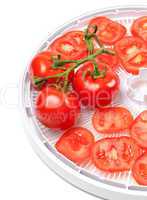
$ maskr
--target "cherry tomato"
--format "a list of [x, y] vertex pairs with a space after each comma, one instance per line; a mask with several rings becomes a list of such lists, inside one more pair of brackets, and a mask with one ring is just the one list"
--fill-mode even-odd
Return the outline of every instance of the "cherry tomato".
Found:
[[[43, 78], [57, 74], [61, 73], [71, 65], [67, 64], [61, 68], [62, 67], [56, 68], [56, 69], [52, 67], [53, 63], [52, 57], [56, 55], [48, 51], [44, 51], [36, 55], [32, 61], [30, 66], [29, 73], [32, 84], [36, 89], [37, 87], [34, 83], [34, 79], [35, 77], [39, 78]], [[49, 78], [46, 83], [54, 83], [59, 79], [55, 78]], [[73, 75], [73, 72], [69, 75], [69, 78], [70, 80]], [[64, 67], [65, 69], [62, 68]], [[62, 59], [64, 59], [63, 57]]]
[[49, 87], [44, 87], [39, 93], [37, 97], [35, 108], [35, 111], [36, 115], [40, 122], [41, 122], [45, 125], [50, 128], [56, 128], [65, 129], [71, 127], [76, 121], [80, 111], [79, 102], [77, 97], [75, 93], [71, 92], [66, 94], [60, 91], [55, 88]]
[[138, 116], [136, 118], [133, 123], [131, 127], [131, 135], [137, 143], [137, 144], [143, 148], [146, 148], [147, 150], [147, 110], [145, 111], [144, 111]]
[[105, 74], [104, 76], [100, 76], [96, 77], [93, 76], [94, 70], [94, 66], [91, 62], [87, 62], [80, 68], [79, 68], [75, 74], [73, 81], [73, 87], [77, 93], [78, 93], [82, 104], [89, 107], [96, 107], [105, 106], [111, 103], [112, 99], [119, 89], [119, 80], [118, 76], [114, 73], [109, 68], [106, 64], [98, 63], [98, 68], [99, 72], [105, 71], [103, 70], [106, 69]]
[[109, 45], [113, 45], [114, 44], [122, 38], [126, 33], [126, 28], [122, 25], [117, 22], [113, 21], [110, 19], [106, 17], [102, 16], [94, 18], [90, 21], [90, 25], [96, 25], [98, 29], [97, 33], [98, 39], [99, 39], [101, 43]]
[[147, 153], [145, 153], [139, 157], [136, 161], [133, 167], [132, 172], [134, 178], [138, 184], [142, 185], [147, 186]]
[[129, 137], [123, 136], [122, 137], [106, 138], [102, 139], [97, 141], [93, 147], [92, 152], [92, 158], [93, 162], [97, 168], [103, 170], [107, 172], [116, 172], [127, 171], [131, 169], [134, 162], [136, 158], [140, 155], [140, 151], [139, 147], [135, 144], [134, 140]]
[[106, 133], [104, 134], [111, 133], [116, 133], [124, 131], [128, 131], [133, 121], [133, 117], [131, 113], [125, 108], [121, 107], [106, 107], [108, 108], [103, 108], [97, 109], [93, 116], [92, 120], [94, 128], [100, 133]]
[[141, 38], [146, 42], [147, 42], [147, 16], [142, 16], [144, 17], [141, 17], [135, 20], [134, 21], [131, 28], [131, 31], [134, 36], [137, 36]]
[[58, 38], [50, 45], [50, 49], [58, 54], [62, 55], [68, 59], [80, 59], [86, 57], [88, 54], [87, 48], [86, 44], [84, 40], [84, 33], [81, 31], [71, 31]]
[[[119, 63], [119, 59], [117, 55], [112, 55], [104, 53], [99, 55], [98, 55], [96, 59], [97, 59], [98, 62], [107, 64], [114, 72], [118, 67]], [[110, 49], [108, 50], [112, 50], [114, 49]]]
[[90, 157], [91, 149], [94, 142], [94, 137], [90, 131], [88, 129], [80, 127], [76, 127], [74, 128], [68, 129], [63, 135], [56, 144], [56, 147], [58, 151], [69, 159], [73, 161], [73, 162], [80, 163], [86, 160]]

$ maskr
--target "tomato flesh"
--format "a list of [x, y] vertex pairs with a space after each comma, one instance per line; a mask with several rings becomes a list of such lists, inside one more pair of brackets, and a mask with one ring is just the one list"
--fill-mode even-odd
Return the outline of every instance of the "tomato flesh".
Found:
[[87, 48], [86, 44], [84, 40], [84, 33], [81, 31], [70, 31], [72, 32], [68, 32], [62, 36], [58, 38], [51, 44], [49, 48], [54, 52], [55, 52], [60, 55], [62, 55], [68, 59], [75, 59], [75, 60], [83, 58], [87, 56], [88, 55]]
[[113, 72], [110, 69], [106, 64], [102, 63], [98, 63], [98, 68], [101, 72], [102, 69], [103, 71], [105, 67], [107, 68], [106, 75], [103, 77], [99, 77], [95, 79], [92, 77], [90, 73], [94, 71], [94, 67], [92, 63], [91, 62], [87, 62], [80, 67], [75, 74], [73, 81], [73, 87], [78, 94], [79, 94], [81, 103], [86, 106], [91, 107], [98, 107], [105, 106], [111, 103], [112, 100], [114, 96], [118, 93], [119, 87], [119, 79], [117, 75]]
[[136, 161], [133, 167], [132, 172], [134, 178], [138, 184], [142, 185], [147, 186], [147, 153], [145, 153], [139, 157]]
[[72, 128], [66, 131], [57, 142], [56, 145], [55, 144], [57, 150], [66, 157], [74, 162], [79, 163], [80, 163], [88, 159], [89, 159], [91, 151], [92, 146], [94, 142], [94, 137], [90, 131], [88, 129], [80, 127], [74, 127], [76, 128]]
[[54, 128], [65, 129], [70, 127], [74, 125], [78, 117], [80, 111], [80, 107], [79, 102], [77, 97], [73, 92], [65, 94], [62, 92], [54, 88], [48, 87], [44, 87], [39, 93], [36, 100], [35, 109], [36, 116], [39, 120], [41, 122], [46, 126], [50, 128]]
[[137, 143], [137, 144], [143, 148], [147, 149], [147, 111], [143, 111], [134, 121], [131, 127], [131, 135]]
[[134, 36], [137, 36], [141, 38], [146, 42], [147, 42], [147, 16], [142, 16], [144, 17], [141, 17], [135, 20], [134, 21], [131, 28], [131, 31]]
[[135, 160], [139, 155], [140, 154], [140, 150], [138, 146], [135, 144], [134, 140], [129, 137], [123, 136], [122, 137], [106, 138], [99, 140], [94, 144], [92, 151], [92, 158], [93, 162], [98, 169], [108, 172], [116, 172], [127, 171], [131, 169], [133, 164]]
[[97, 109], [93, 116], [92, 120], [94, 128], [96, 129], [98, 133], [106, 133], [104, 134], [111, 133], [115, 133], [124, 131], [128, 131], [133, 121], [133, 118], [131, 113], [126, 109], [122, 107], [109, 107], [105, 108]]
[[101, 43], [109, 45], [113, 45], [114, 44], [122, 38], [126, 33], [126, 28], [122, 25], [117, 22], [113, 21], [110, 19], [106, 17], [100, 16], [95, 18], [90, 21], [90, 25], [96, 25], [98, 29], [97, 34], [98, 37]]

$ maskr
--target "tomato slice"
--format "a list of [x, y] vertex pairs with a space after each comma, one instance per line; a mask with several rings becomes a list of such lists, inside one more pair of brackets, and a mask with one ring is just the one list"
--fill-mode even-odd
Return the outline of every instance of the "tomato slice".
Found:
[[55, 145], [58, 151], [66, 157], [74, 162], [79, 163], [80, 163], [86, 160], [90, 157], [91, 149], [94, 142], [94, 137], [90, 131], [88, 129], [80, 127], [74, 127], [76, 128], [72, 128], [66, 131], [56, 144], [57, 145]]
[[119, 57], [123, 62], [126, 62], [132, 58], [141, 51], [145, 50], [147, 46], [146, 45], [143, 40], [137, 37], [128, 36], [123, 38], [115, 44], [115, 50]]
[[138, 146], [135, 144], [134, 140], [129, 137], [123, 136], [122, 137], [106, 138], [99, 140], [94, 144], [92, 151], [92, 158], [93, 162], [97, 168], [107, 172], [116, 172], [127, 171], [131, 169], [133, 164], [135, 160], [139, 155], [140, 154], [140, 150]]
[[139, 157], [136, 161], [133, 167], [132, 172], [134, 178], [138, 184], [147, 186], [147, 153], [145, 153]]
[[137, 53], [135, 56], [123, 64], [123, 66], [126, 70], [126, 71], [135, 75], [139, 74], [140, 68], [147, 68], [147, 51], [144, 51]]
[[[102, 54], [101, 54], [96, 57], [97, 61], [98, 62], [106, 64], [114, 71], [118, 68], [119, 64], [119, 59], [117, 55], [112, 55], [104, 53]], [[108, 49], [111, 50], [113, 51], [113, 49]]]
[[93, 116], [92, 120], [94, 128], [100, 133], [115, 133], [125, 131], [127, 131], [130, 127], [133, 121], [133, 119], [132, 115], [126, 108], [120, 107], [106, 107], [108, 108], [103, 108], [97, 109]]
[[114, 44], [122, 38], [126, 33], [126, 28], [122, 25], [117, 22], [113, 21], [110, 19], [106, 17], [102, 16], [94, 18], [90, 21], [90, 25], [96, 25], [98, 29], [97, 34], [98, 37], [101, 43], [109, 45], [113, 45]]
[[57, 53], [58, 54], [62, 55], [69, 59], [79, 59], [87, 56], [88, 54], [87, 48], [86, 44], [84, 40], [84, 33], [81, 31], [71, 31], [58, 38], [51, 44], [49, 48], [53, 51]]
[[146, 148], [147, 150], [147, 110], [144, 111], [138, 116], [137, 117], [134, 121], [131, 127], [131, 134], [134, 139], [137, 143], [137, 144], [143, 148]]
[[147, 16], [142, 16], [144, 17], [141, 17], [135, 20], [134, 21], [131, 28], [131, 31], [134, 36], [137, 36], [141, 38], [146, 42], [147, 42]]

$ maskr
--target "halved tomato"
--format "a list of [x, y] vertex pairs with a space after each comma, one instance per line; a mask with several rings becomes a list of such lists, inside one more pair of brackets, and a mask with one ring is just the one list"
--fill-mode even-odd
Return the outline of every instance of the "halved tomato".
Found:
[[134, 178], [138, 184], [147, 186], [147, 153], [145, 153], [139, 157], [136, 161], [133, 167], [132, 172]]
[[88, 129], [80, 127], [76, 127], [68, 130], [64, 133], [56, 144], [57, 145], [55, 145], [58, 151], [66, 157], [74, 162], [79, 163], [80, 163], [88, 159], [90, 156], [92, 146], [94, 143], [94, 137], [90, 131]]
[[126, 108], [120, 107], [106, 107], [108, 108], [103, 108], [97, 109], [93, 116], [92, 120], [94, 128], [95, 128], [98, 133], [116, 133], [124, 131], [128, 131], [133, 121], [133, 118], [131, 113]]
[[143, 40], [137, 37], [128, 36], [123, 38], [115, 44], [115, 50], [119, 57], [123, 62], [126, 62], [132, 58], [141, 51], [142, 51], [146, 49], [147, 49], [147, 47]]
[[147, 110], [145, 111], [144, 111], [138, 116], [137, 117], [134, 121], [131, 127], [131, 135], [137, 143], [137, 144], [143, 148], [146, 148], [147, 150]]
[[126, 70], [126, 71], [135, 75], [139, 74], [140, 69], [143, 68], [147, 68], [147, 51], [142, 51], [138, 53], [137, 53], [134, 57], [129, 60], [127, 61], [129, 62], [124, 62], [123, 66]]
[[53, 51], [57, 53], [58, 54], [62, 55], [68, 59], [80, 59], [86, 57], [88, 55], [87, 46], [84, 40], [84, 32], [80, 31], [70, 31], [72, 32], [68, 32], [55, 40], [50, 46], [49, 48]]
[[141, 38], [146, 42], [147, 42], [147, 16], [142, 16], [144, 17], [141, 17], [135, 20], [134, 21], [131, 28], [131, 31], [134, 36], [137, 36]]
[[123, 136], [122, 137], [106, 138], [99, 140], [94, 144], [92, 151], [92, 158], [93, 162], [97, 168], [107, 172], [116, 172], [127, 171], [131, 169], [133, 164], [136, 159], [140, 154], [140, 150], [138, 146], [135, 144], [134, 140], [129, 137]]
[[102, 16], [94, 18], [90, 21], [90, 25], [96, 25], [98, 29], [97, 33], [98, 39], [99, 39], [101, 43], [105, 44], [112, 45], [114, 44], [122, 38], [126, 33], [126, 28], [122, 25], [117, 22], [113, 21], [110, 19], [106, 17]]

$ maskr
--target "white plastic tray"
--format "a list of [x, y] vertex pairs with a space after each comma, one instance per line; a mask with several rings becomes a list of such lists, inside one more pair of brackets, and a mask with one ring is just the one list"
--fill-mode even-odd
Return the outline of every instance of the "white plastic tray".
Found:
[[[40, 123], [36, 118], [33, 111], [33, 106], [37, 93], [30, 85], [28, 74], [28, 68], [27, 68], [22, 81], [21, 95], [22, 99], [22, 107], [28, 134], [29, 138], [34, 149], [43, 161], [53, 170], [59, 175], [67, 181], [79, 188], [87, 192], [97, 196], [112, 200], [122, 200], [127, 197], [130, 200], [147, 200], [147, 187], [141, 186], [138, 185], [131, 176], [131, 172], [119, 173], [108, 174], [98, 170], [91, 162], [85, 163], [80, 166], [73, 163], [57, 152], [54, 146], [60, 135], [60, 133], [56, 131], [52, 131]], [[112, 19], [117, 21], [129, 28], [131, 24], [134, 19], [140, 16], [147, 15], [147, 7], [143, 6], [129, 7], [127, 6], [123, 8], [118, 7], [109, 9], [99, 10], [89, 14], [84, 15], [74, 20], [63, 26], [53, 33], [48, 38], [42, 45], [39, 50], [40, 51], [45, 50], [54, 39], [61, 34], [66, 31], [73, 29], [77, 29], [81, 28], [86, 25], [89, 19], [95, 16], [102, 15], [109, 17]], [[122, 105], [129, 109], [133, 114], [135, 116], [145, 109], [146, 105], [140, 103], [140, 102], [132, 100], [132, 96], [127, 94], [130, 93], [129, 81], [134, 77], [119, 68], [117, 72], [120, 77], [121, 83], [121, 93], [113, 103], [113, 105]], [[79, 120], [78, 125], [85, 127], [91, 130], [97, 139], [101, 137], [101, 135], [97, 134], [92, 126], [91, 121], [91, 116], [93, 112], [88, 110], [84, 110], [81, 115], [80, 122]], [[112, 134], [110, 137], [118, 135], [116, 134]], [[121, 134], [126, 136], [126, 133]], [[107, 137], [107, 134], [102, 137]]]

